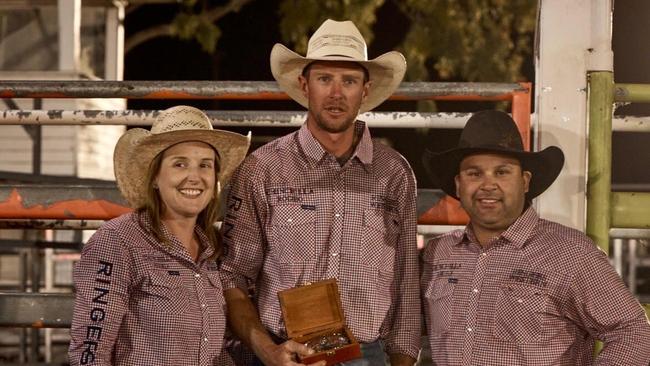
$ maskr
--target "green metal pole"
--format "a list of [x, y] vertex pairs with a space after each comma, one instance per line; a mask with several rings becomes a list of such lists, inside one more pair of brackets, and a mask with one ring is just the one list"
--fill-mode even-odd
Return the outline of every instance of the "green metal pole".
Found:
[[615, 95], [614, 97], [616, 102], [631, 102], [650, 103], [650, 84], [625, 84], [617, 83], [615, 86]]
[[650, 228], [650, 192], [612, 192], [610, 197], [611, 201], [611, 226], [618, 228]]
[[588, 73], [589, 134], [588, 155], [587, 202], [587, 234], [605, 253], [609, 253], [609, 230], [611, 221], [610, 210], [611, 176], [611, 151], [612, 119], [614, 92], [613, 73], [608, 71], [594, 71]]

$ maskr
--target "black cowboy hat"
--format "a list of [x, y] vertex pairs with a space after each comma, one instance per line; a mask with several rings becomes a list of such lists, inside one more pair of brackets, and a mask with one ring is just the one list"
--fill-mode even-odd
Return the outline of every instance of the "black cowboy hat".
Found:
[[514, 121], [508, 114], [499, 111], [490, 110], [474, 113], [468, 121], [461, 134], [457, 148], [438, 153], [426, 151], [423, 157], [424, 166], [434, 183], [449, 195], [457, 199], [455, 181], [455, 177], [459, 172], [460, 164], [464, 157], [479, 153], [495, 153], [511, 156], [519, 160], [524, 171], [530, 171], [532, 176], [526, 196], [526, 200], [531, 200], [546, 190], [554, 181], [561, 171], [564, 161], [564, 155], [560, 148], [552, 146], [538, 152], [528, 152], [524, 150], [521, 137]]

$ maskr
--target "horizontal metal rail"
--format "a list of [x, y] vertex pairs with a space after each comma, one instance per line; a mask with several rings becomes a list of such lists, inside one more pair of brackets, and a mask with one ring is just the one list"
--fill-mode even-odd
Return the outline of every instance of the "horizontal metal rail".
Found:
[[91, 220], [96, 219], [105, 220], [130, 211], [116, 187], [96, 186], [73, 186], [61, 184], [57, 185], [53, 184], [46, 185], [40, 184], [20, 184], [16, 185], [0, 185], [0, 219], [76, 219]]
[[48, 241], [38, 240], [30, 240], [8, 239], [0, 239], [0, 248], [5, 249], [11, 248], [16, 249], [30, 248], [43, 249], [47, 248], [58, 249], [80, 250], [83, 246], [83, 243], [79, 242]]
[[626, 228], [611, 228], [609, 231], [610, 238], [621, 239], [650, 239], [650, 229]]
[[612, 192], [650, 192], [650, 183], [612, 183], [611, 187]]
[[[160, 111], [156, 110], [5, 110], [0, 112], [0, 125], [122, 125], [147, 127], [151, 125]], [[430, 113], [408, 112], [367, 112], [360, 115], [359, 119], [364, 121], [372, 128], [463, 128], [471, 113]], [[233, 111], [205, 110], [206, 114], [211, 118], [215, 126], [250, 127], [297, 127], [303, 124], [306, 118], [306, 112], [294, 111]], [[650, 117], [640, 116], [622, 116], [613, 118], [612, 131], [639, 132], [650, 132]]]
[[[14, 185], [0, 184], [0, 228], [43, 228], [62, 229], [66, 228], [85, 229], [90, 229], [88, 220], [108, 220], [131, 211], [115, 186], [108, 186], [104, 183], [95, 186], [88, 185], [46, 184], [31, 183]], [[418, 189], [417, 213], [421, 224], [463, 224], [468, 221], [466, 214], [460, 208], [459, 202], [444, 196], [441, 190]]]
[[[19, 80], [17, 81], [0, 81], [0, 98], [115, 98], [138, 99], [209, 99], [232, 100], [286, 100], [291, 99], [272, 81], [263, 82], [257, 81], [97, 81], [91, 80], [47, 81]], [[444, 82], [403, 82], [390, 99], [395, 100], [425, 100], [429, 99], [442, 100], [512, 100], [513, 92], [529, 92], [522, 85], [515, 83], [478, 83]]]
[[9, 182], [13, 184], [39, 183], [40, 184], [64, 184], [70, 186], [84, 186], [84, 185], [96, 187], [107, 187], [111, 188], [115, 187], [115, 182], [116, 181], [92, 178], [83, 178], [74, 176], [64, 175], [38, 174], [17, 172], [5, 171], [0, 171], [0, 185]]
[[0, 219], [0, 229], [34, 229], [43, 230], [47, 229], [58, 230], [97, 230], [106, 220], [91, 220], [69, 219], [47, 219], [43, 220], [39, 219]]
[[617, 83], [616, 83], [614, 87], [614, 102], [627, 102], [646, 103], [650, 103], [650, 84]]
[[[0, 228], [16, 228], [93, 229], [98, 227], [102, 222], [130, 211], [116, 187], [96, 186], [75, 186], [30, 184], [32, 185], [0, 185]], [[460, 208], [460, 202], [443, 195], [442, 191], [421, 189], [418, 192], [417, 211], [419, 223], [431, 225], [442, 224], [460, 225], [467, 222], [467, 217]], [[650, 228], [650, 192], [613, 192], [611, 200], [612, 227], [621, 228]]]
[[641, 228], [650, 229], [650, 193], [646, 192], [612, 192], [610, 197], [611, 203], [611, 227], [622, 228]]
[[[149, 127], [161, 111], [155, 110], [11, 110], [0, 111], [0, 125], [121, 125]], [[360, 115], [359, 119], [368, 123], [369, 127], [390, 128], [462, 128], [471, 114], [467, 113], [429, 113], [407, 112], [368, 112]], [[306, 112], [288, 111], [223, 111], [212, 110], [204, 112], [212, 119], [214, 126], [263, 127], [298, 127], [303, 124], [307, 116]]]
[[650, 116], [614, 116], [612, 120], [612, 130], [620, 132], [650, 132]]
[[73, 305], [74, 299], [72, 294], [52, 293], [6, 293], [2, 292], [0, 296], [0, 327], [21, 327], [44, 328], [63, 328], [70, 327], [73, 311]]

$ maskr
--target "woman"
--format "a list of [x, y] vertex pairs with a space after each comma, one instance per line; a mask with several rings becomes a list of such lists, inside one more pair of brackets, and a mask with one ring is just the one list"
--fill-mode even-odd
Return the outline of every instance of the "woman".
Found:
[[120, 190], [134, 211], [107, 222], [93, 235], [85, 246], [74, 272], [76, 294], [68, 360], [73, 365], [222, 365], [227, 363], [225, 359], [220, 359], [226, 322], [224, 301], [215, 259], [219, 256], [221, 247], [213, 224], [218, 213], [219, 186], [225, 183], [246, 154], [251, 138], [234, 133], [213, 129], [209, 118], [197, 108], [179, 105], [162, 112], [153, 124], [151, 132], [141, 129], [131, 129], [120, 138], [114, 152], [115, 177]]

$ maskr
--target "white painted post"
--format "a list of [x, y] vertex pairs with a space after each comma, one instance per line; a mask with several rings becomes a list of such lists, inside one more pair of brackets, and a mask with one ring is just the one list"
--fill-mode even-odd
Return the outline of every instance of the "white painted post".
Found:
[[124, 23], [125, 11], [123, 3], [119, 2], [114, 2], [114, 6], [106, 8], [106, 23], [105, 32], [106, 36], [105, 61], [105, 80], [123, 80], [124, 48]]
[[59, 70], [64, 71], [79, 71], [80, 49], [81, 6], [81, 0], [58, 0], [59, 43]]
[[[59, 58], [58, 71], [65, 71], [78, 72], [80, 68], [81, 42], [81, 0], [58, 0], [58, 24]], [[46, 288], [52, 287], [53, 282], [53, 249], [46, 249], [45, 253], [46, 273]], [[45, 362], [52, 362], [52, 330], [48, 328], [44, 331], [45, 337]], [[49, 236], [52, 236], [52, 232], [49, 232]]]
[[[44, 261], [45, 265], [44, 274], [44, 292], [53, 292], [54, 288], [54, 281], [55, 265], [53, 260], [54, 254], [54, 249], [50, 248], [46, 248], [44, 251]], [[45, 349], [44, 353], [45, 357], [45, 362], [50, 363], [52, 362], [52, 328], [45, 328], [44, 333], [44, 341]], [[53, 230], [44, 230], [44, 240], [49, 242], [53, 241], [54, 237]]]
[[586, 218], [586, 170], [588, 127], [587, 119], [586, 78], [588, 70], [612, 70], [613, 56], [611, 49], [611, 0], [540, 0], [540, 9], [538, 29], [539, 39], [536, 51], [535, 122], [536, 149], [542, 149], [551, 145], [561, 146], [566, 158], [564, 169], [557, 180], [536, 202], [541, 216], [581, 230], [585, 230]]

